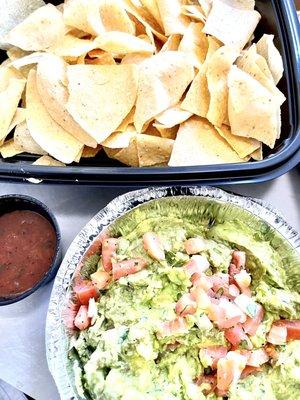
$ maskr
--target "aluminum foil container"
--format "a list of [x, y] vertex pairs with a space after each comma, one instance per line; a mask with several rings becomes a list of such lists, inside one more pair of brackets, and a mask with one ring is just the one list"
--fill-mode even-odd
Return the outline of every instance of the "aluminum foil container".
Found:
[[69, 345], [69, 338], [64, 326], [61, 315], [66, 304], [69, 293], [69, 288], [72, 281], [72, 276], [82, 257], [97, 236], [119, 217], [136, 207], [149, 201], [166, 197], [195, 196], [217, 202], [239, 207], [256, 217], [260, 218], [272, 227], [287, 240], [300, 255], [300, 236], [284, 219], [279, 212], [263, 201], [226, 192], [220, 189], [209, 187], [164, 187], [143, 189], [127, 193], [116, 198], [97, 214], [81, 231], [73, 241], [66, 254], [55, 280], [49, 306], [46, 327], [46, 351], [49, 368], [54, 378], [62, 400], [81, 399], [76, 392], [72, 370], [70, 363], [67, 356]]

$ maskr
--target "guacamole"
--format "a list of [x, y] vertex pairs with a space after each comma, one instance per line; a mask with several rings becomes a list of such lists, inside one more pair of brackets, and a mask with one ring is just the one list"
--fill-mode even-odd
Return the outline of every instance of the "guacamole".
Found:
[[77, 310], [70, 345], [69, 356], [77, 391], [82, 398], [112, 400], [192, 400], [228, 398], [234, 400], [282, 400], [287, 398], [295, 400], [300, 398], [300, 293], [300, 262], [298, 253], [266, 223], [237, 207], [194, 197], [183, 197], [151, 201], [134, 209], [117, 220], [101, 238], [101, 244], [96, 252], [85, 259], [72, 288]]

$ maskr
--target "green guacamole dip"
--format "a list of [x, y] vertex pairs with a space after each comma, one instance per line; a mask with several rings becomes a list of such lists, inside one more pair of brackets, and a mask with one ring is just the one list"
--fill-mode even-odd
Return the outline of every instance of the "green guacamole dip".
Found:
[[[211, 323], [203, 311], [199, 310], [194, 314], [185, 317], [188, 325], [187, 332], [165, 337], [156, 334], [163, 321], [170, 321], [176, 317], [174, 306], [180, 297], [189, 291], [192, 284], [183, 267], [189, 259], [184, 247], [184, 242], [191, 237], [202, 237], [206, 246], [202, 253], [207, 257], [211, 267], [205, 272], [208, 276], [218, 272], [227, 273], [234, 250], [245, 251], [247, 256], [246, 269], [252, 276], [251, 289], [253, 299], [265, 308], [264, 318], [256, 334], [250, 338], [254, 348], [260, 348], [266, 344], [267, 334], [273, 322], [281, 318], [300, 319], [300, 260], [297, 251], [267, 224], [246, 211], [235, 206], [195, 197], [180, 197], [152, 201], [136, 208], [117, 220], [109, 229], [109, 236], [119, 238], [117, 257], [119, 261], [143, 256], [149, 265], [140, 271], [112, 282], [105, 290], [101, 291], [100, 298], [96, 301], [97, 313], [94, 324], [87, 329], [73, 335], [71, 339], [69, 357], [75, 379], [77, 391], [82, 398], [110, 400], [194, 400], [222, 398], [213, 393], [207, 394], [195, 381], [197, 377], [207, 372], [205, 360], [201, 359], [199, 350], [208, 346], [217, 345], [229, 346], [223, 331]], [[300, 400], [300, 341], [296, 340], [276, 347], [279, 358], [271, 363], [263, 364], [261, 372], [250, 375], [231, 387], [227, 397], [232, 400]], [[143, 234], [150, 231], [156, 233], [162, 240], [166, 256], [165, 261], [157, 261], [147, 255], [142, 242]], [[102, 268], [100, 255], [89, 258], [83, 269], [86, 278], [98, 268]]]

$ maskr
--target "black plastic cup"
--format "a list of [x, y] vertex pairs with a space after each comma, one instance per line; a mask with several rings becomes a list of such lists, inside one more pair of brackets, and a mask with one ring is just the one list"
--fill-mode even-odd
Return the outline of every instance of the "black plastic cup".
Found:
[[24, 210], [33, 211], [39, 214], [48, 220], [54, 228], [56, 237], [56, 246], [54, 256], [51, 264], [46, 274], [31, 288], [15, 296], [9, 297], [0, 297], [0, 306], [11, 304], [19, 301], [27, 297], [36, 291], [36, 290], [50, 282], [55, 276], [60, 265], [62, 256], [61, 245], [61, 236], [58, 224], [54, 215], [47, 206], [35, 198], [29, 196], [14, 194], [0, 196], [0, 216], [7, 213], [15, 211]]

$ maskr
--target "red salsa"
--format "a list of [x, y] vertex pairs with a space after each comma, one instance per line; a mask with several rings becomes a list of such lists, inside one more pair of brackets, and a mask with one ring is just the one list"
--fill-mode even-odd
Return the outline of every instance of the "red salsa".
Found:
[[51, 223], [41, 215], [33, 211], [21, 210], [3, 214], [0, 219], [0, 297], [11, 297], [21, 293], [33, 287], [45, 275], [52, 263], [55, 252], [56, 244], [56, 236], [55, 231]]

